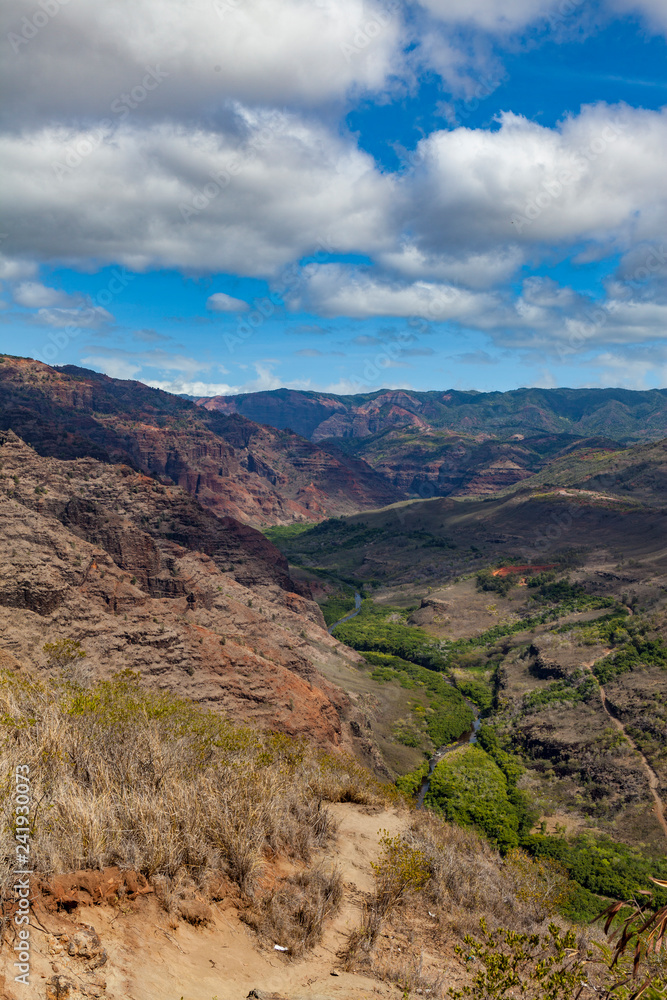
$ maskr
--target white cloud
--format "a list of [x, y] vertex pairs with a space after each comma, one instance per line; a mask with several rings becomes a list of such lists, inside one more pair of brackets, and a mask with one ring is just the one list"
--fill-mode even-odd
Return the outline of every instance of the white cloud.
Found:
[[234, 394], [235, 388], [226, 383], [215, 383], [198, 380], [177, 379], [167, 380], [143, 379], [146, 385], [177, 395], [183, 394], [198, 397], [204, 397]]
[[636, 241], [660, 238], [667, 222], [667, 175], [662, 167], [667, 151], [667, 110], [655, 112], [600, 104], [584, 107], [578, 116], [569, 117], [557, 128], [548, 128], [511, 113], [502, 114], [497, 131], [461, 128], [434, 133], [420, 143], [417, 167], [405, 180], [415, 244], [425, 256], [450, 253], [456, 248], [475, 253], [500, 252], [507, 256], [518, 246], [526, 255], [531, 247], [588, 240], [625, 247]]
[[81, 296], [70, 296], [59, 290], [45, 286], [39, 282], [27, 281], [18, 285], [13, 292], [13, 296], [16, 303], [27, 308], [39, 308], [43, 307], [77, 305], [81, 300]]
[[[420, 0], [420, 4], [439, 20], [452, 24], [468, 24], [495, 33], [503, 33], [512, 32], [549, 15], [558, 6], [558, 0], [547, 2], [543, 0], [505, 0], [501, 3], [497, 0]], [[571, 8], [579, 6], [584, 0], [570, 0]]]
[[[226, 374], [226, 369], [220, 365], [202, 361], [196, 358], [180, 354], [175, 354], [161, 348], [157, 348], [141, 351], [134, 351], [123, 348], [94, 345], [89, 348], [96, 352], [94, 360], [99, 363], [106, 360], [110, 363], [127, 365], [137, 371], [145, 369], [151, 369], [163, 372], [177, 371], [187, 377], [191, 377], [203, 371], [207, 371], [214, 367], [222, 374]], [[82, 363], [92, 360], [92, 358], [82, 359]]]
[[0, 280], [7, 281], [13, 281], [20, 280], [34, 276], [39, 268], [35, 261], [16, 259], [11, 259], [0, 255]]
[[378, 262], [408, 279], [417, 279], [424, 278], [460, 284], [476, 289], [484, 289], [508, 281], [522, 264], [524, 256], [517, 246], [501, 246], [485, 252], [464, 251], [458, 255], [429, 253], [420, 249], [411, 242], [405, 241], [399, 249], [378, 254]]
[[249, 308], [248, 303], [225, 293], [215, 293], [208, 298], [206, 305], [209, 310], [220, 312], [233, 312], [244, 311]]
[[88, 134], [52, 127], [33, 134], [6, 134], [0, 141], [0, 153], [5, 166], [6, 221], [12, 254], [72, 264], [119, 262], [137, 270], [160, 267], [266, 275], [325, 244], [345, 252], [389, 246], [392, 204], [396, 197], [396, 181], [377, 172], [371, 157], [323, 127], [288, 114], [260, 115], [238, 108], [236, 118], [245, 132], [242, 140], [233, 132], [196, 130], [164, 124], [140, 130], [122, 126], [76, 167], [67, 167], [67, 150], [81, 144]]
[[489, 294], [475, 293], [450, 285], [419, 281], [408, 284], [383, 280], [365, 271], [342, 265], [326, 264], [314, 268], [304, 289], [287, 300], [292, 309], [314, 309], [326, 316], [342, 316], [365, 318], [373, 316], [422, 317], [435, 321], [454, 320], [463, 322], [470, 320], [482, 310], [492, 308], [494, 300]]
[[667, 7], [663, 0], [608, 0], [608, 5], [611, 11], [623, 14], [638, 14], [643, 17], [648, 26], [660, 32], [665, 32], [667, 28]]
[[63, 328], [71, 326], [83, 329], [96, 329], [114, 320], [113, 315], [104, 308], [97, 306], [82, 308], [39, 308], [36, 314], [36, 320], [41, 324], [57, 328]]
[[[401, 8], [391, 11], [379, 0], [328, 0], [326, 5], [308, 0], [244, 0], [234, 3], [223, 0], [122, 0], [110, 3], [63, 4], [32, 42], [20, 41], [22, 18], [33, 13], [23, 0], [4, 0], [0, 33], [4, 43], [4, 75], [5, 113], [23, 126], [30, 121], [50, 121], [56, 118], [165, 118], [193, 122], [217, 112], [227, 97], [253, 103], [295, 103], [311, 105], [344, 97], [350, 88], [381, 90], [389, 73], [401, 71]], [[140, 94], [148, 70], [156, 67], [164, 77]]]
[[285, 381], [274, 374], [273, 369], [274, 362], [266, 362], [254, 363], [256, 377], [240, 385], [231, 385], [224, 383], [212, 383], [182, 379], [166, 380], [144, 379], [147, 385], [177, 394], [181, 393], [197, 396], [234, 395], [242, 393], [264, 391], [284, 387], [298, 389], [308, 389], [312, 388], [311, 380], [299, 380]]
[[96, 356], [92, 355], [81, 358], [81, 365], [106, 374], [113, 378], [124, 379], [134, 379], [141, 372], [141, 365], [123, 358], [111, 358], [107, 356]]

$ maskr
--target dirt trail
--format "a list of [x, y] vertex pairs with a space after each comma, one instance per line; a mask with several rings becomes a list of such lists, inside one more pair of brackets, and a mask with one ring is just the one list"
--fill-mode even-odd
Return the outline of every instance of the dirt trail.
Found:
[[[667, 837], [667, 821], [664, 804], [659, 794], [660, 783], [656, 773], [645, 756], [635, 742], [628, 734], [623, 723], [613, 713], [608, 705], [604, 687], [598, 682], [600, 697], [603, 709], [614, 725], [623, 735], [640, 757], [647, 776], [650, 791], [655, 803], [655, 814], [666, 839]], [[592, 673], [592, 667], [597, 660], [582, 665]]]
[[604, 710], [612, 722], [630, 743], [639, 755], [648, 779], [649, 787], [655, 803], [655, 815], [667, 839], [667, 822], [664, 805], [658, 791], [660, 783], [657, 775], [640, 749], [627, 733], [623, 724], [612, 712], [607, 703], [606, 694], [602, 685], [599, 686], [601, 700]]
[[[340, 825], [336, 843], [326, 854], [340, 869], [346, 887], [342, 910], [328, 926], [322, 943], [303, 959], [291, 961], [273, 950], [259, 949], [252, 933], [241, 920], [232, 898], [212, 905], [214, 920], [206, 927], [196, 928], [166, 915], [153, 896], [146, 896], [127, 906], [80, 906], [71, 914], [41, 912], [32, 937], [31, 986], [14, 989], [10, 952], [5, 945], [0, 953], [0, 1000], [44, 1000], [67, 995], [68, 1000], [182, 1000], [243, 1000], [252, 989], [296, 1000], [390, 1000], [396, 996], [396, 987], [363, 975], [340, 971], [337, 956], [350, 930], [358, 923], [363, 895], [373, 887], [371, 864], [380, 855], [379, 838], [384, 829], [394, 836], [408, 827], [409, 815], [392, 810], [373, 810], [347, 802], [328, 806]], [[72, 935], [85, 926], [94, 928], [109, 959], [93, 973], [86, 973], [81, 959], [70, 957], [54, 935]], [[70, 992], [55, 992], [50, 982], [59, 976], [72, 985]]]

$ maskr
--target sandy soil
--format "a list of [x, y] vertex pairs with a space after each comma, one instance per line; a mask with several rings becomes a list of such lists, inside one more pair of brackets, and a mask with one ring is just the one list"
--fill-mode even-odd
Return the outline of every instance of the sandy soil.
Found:
[[[0, 957], [0, 999], [5, 1000], [79, 1000], [90, 997], [119, 1000], [239, 1000], [255, 990], [296, 1000], [330, 998], [357, 1000], [394, 996], [397, 988], [361, 975], [339, 971], [336, 955], [359, 918], [361, 899], [372, 886], [370, 862], [378, 858], [380, 832], [398, 833], [407, 826], [407, 815], [345, 803], [329, 806], [340, 824], [336, 846], [326, 854], [340, 867], [346, 887], [343, 907], [327, 928], [322, 944], [302, 960], [292, 961], [275, 952], [260, 949], [252, 932], [241, 922], [233, 898], [212, 904], [213, 920], [207, 927], [194, 927], [165, 913], [153, 896], [146, 896], [119, 908], [106, 905], [77, 907], [71, 915], [36, 912], [32, 935], [31, 985], [27, 987], [13, 983], [11, 944], [5, 942]], [[100, 968], [86, 972], [95, 962], [82, 956], [69, 956], [68, 942], [84, 928], [93, 928], [109, 958]]]

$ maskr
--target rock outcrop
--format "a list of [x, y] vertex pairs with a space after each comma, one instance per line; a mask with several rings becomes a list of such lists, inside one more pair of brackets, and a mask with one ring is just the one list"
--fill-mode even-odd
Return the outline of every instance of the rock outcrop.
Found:
[[218, 709], [237, 721], [249, 721], [335, 747], [350, 730], [341, 724], [351, 707], [346, 695], [322, 677], [317, 665], [359, 657], [328, 635], [319, 607], [309, 599], [307, 589], [291, 580], [284, 557], [259, 532], [230, 518], [218, 518], [180, 488], [163, 484], [127, 466], [104, 464], [90, 457], [65, 461], [42, 457], [11, 432], [5, 432], [0, 445], [0, 587], [2, 668], [48, 671], [52, 668], [44, 645], [68, 638], [80, 643], [86, 654], [78, 669], [101, 678], [125, 668], [139, 671], [145, 683], [163, 687]]

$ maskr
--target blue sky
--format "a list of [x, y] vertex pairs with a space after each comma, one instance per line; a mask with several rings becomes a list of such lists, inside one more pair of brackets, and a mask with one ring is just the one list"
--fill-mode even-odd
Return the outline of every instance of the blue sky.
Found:
[[42, 8], [11, 0], [2, 9], [6, 105], [0, 135], [6, 182], [0, 241], [2, 292], [0, 350], [57, 364], [75, 364], [197, 396], [289, 386], [346, 393], [374, 391], [382, 387], [508, 389], [523, 385], [663, 387], [667, 382], [667, 7], [662, 0], [420, 0], [280, 0], [117, 0], [89, 5], [53, 1]]

